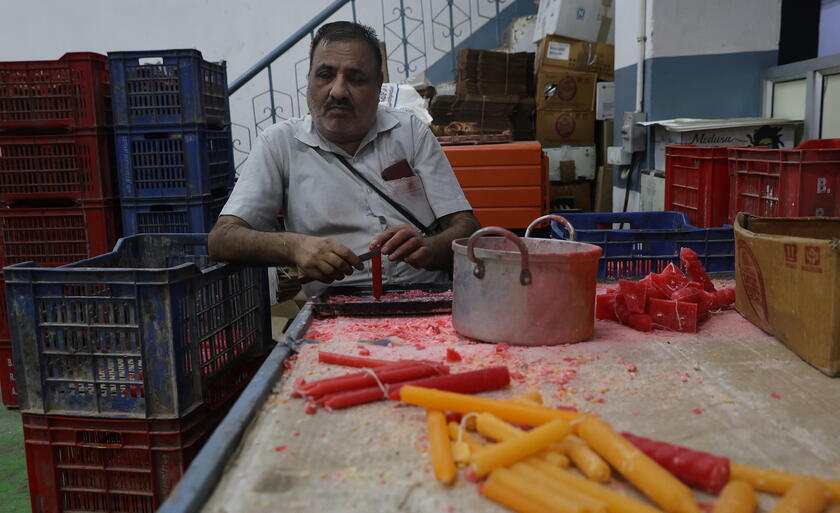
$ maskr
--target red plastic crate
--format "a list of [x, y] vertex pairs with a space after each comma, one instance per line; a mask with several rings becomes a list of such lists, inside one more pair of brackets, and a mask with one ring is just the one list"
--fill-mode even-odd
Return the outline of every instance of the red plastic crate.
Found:
[[0, 130], [7, 129], [19, 130], [23, 129], [38, 130], [61, 128], [76, 129], [110, 125], [110, 89], [107, 57], [98, 53], [66, 53], [57, 61], [34, 61], [0, 62]]
[[0, 201], [10, 203], [54, 199], [69, 199], [77, 202], [94, 201], [115, 197], [113, 165], [113, 139], [110, 129], [78, 131], [68, 134], [13, 136], [0, 137]]
[[792, 150], [748, 148], [729, 148], [729, 169], [735, 185], [734, 205], [729, 208], [730, 220], [740, 211], [763, 217], [840, 216], [840, 140], [809, 141]]
[[728, 210], [730, 187], [727, 147], [701, 147], [684, 145], [666, 146], [665, 201], [665, 210], [683, 212], [687, 215], [691, 224], [697, 227], [719, 227], [729, 222]]
[[7, 338], [5, 339], [0, 339], [0, 394], [3, 404], [8, 408], [17, 408], [19, 405], [12, 355], [11, 341]]
[[27, 208], [12, 208], [0, 209], [0, 265], [4, 266], [27, 261], [35, 261], [39, 266], [54, 267], [74, 262], [111, 251], [116, 241], [117, 229], [116, 225], [117, 213], [114, 202], [110, 200], [99, 202], [92, 202], [76, 207]]
[[185, 472], [189, 464], [224, 417], [264, 360], [265, 356], [238, 366], [219, 380], [215, 397], [182, 418], [169, 420], [127, 420], [47, 415], [22, 414], [32, 513], [86, 512], [153, 513], [164, 501]]
[[6, 299], [6, 287], [2, 272], [0, 272], [0, 346], [2, 346], [3, 342], [11, 339], [8, 321], [8, 313]]

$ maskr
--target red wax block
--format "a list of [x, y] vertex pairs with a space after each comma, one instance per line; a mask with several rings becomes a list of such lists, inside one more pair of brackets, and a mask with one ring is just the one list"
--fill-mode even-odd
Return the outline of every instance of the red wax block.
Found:
[[669, 298], [676, 291], [686, 286], [688, 280], [682, 272], [672, 262], [659, 274], [652, 273], [650, 276], [653, 284], [665, 297]]
[[639, 331], [650, 331], [653, 327], [653, 322], [650, 315], [643, 313], [630, 312], [625, 303], [625, 299], [623, 295], [616, 295], [615, 306], [615, 312], [616, 316], [621, 323], [628, 325]]
[[619, 293], [623, 296], [625, 305], [630, 312], [639, 313], [644, 313], [646, 310], [647, 288], [644, 283], [625, 280], [618, 280], [619, 288]]
[[714, 292], [715, 297], [714, 302], [714, 307], [719, 308], [730, 305], [735, 302], [735, 294], [736, 290], [735, 287], [727, 287]]
[[447, 348], [446, 353], [446, 361], [451, 362], [458, 362], [462, 360], [461, 356], [458, 352], [453, 349], [449, 348]]
[[697, 332], [697, 322], [698, 308], [697, 304], [684, 302], [679, 302], [671, 300], [651, 299], [649, 307], [649, 313], [654, 323], [665, 328], [680, 332]]
[[615, 313], [615, 304], [616, 294], [607, 293], [605, 294], [596, 295], [595, 316], [597, 320], [612, 320], [617, 321], [618, 319]]
[[701, 321], [708, 318], [710, 309], [715, 305], [715, 294], [707, 291], [703, 288], [702, 284], [695, 282], [690, 282], [685, 288], [675, 291], [670, 298], [675, 301], [694, 303], [698, 305], [697, 320]]
[[698, 282], [703, 285], [704, 290], [711, 292], [715, 291], [714, 285], [702, 265], [696, 253], [689, 248], [682, 247], [680, 251], [680, 262], [685, 269], [692, 281]]
[[636, 436], [629, 433], [622, 433], [622, 435], [635, 446], [687, 485], [696, 487], [713, 494], [718, 494], [729, 480], [730, 464], [729, 459], [683, 447]]
[[372, 277], [373, 297], [377, 300], [381, 298], [383, 289], [382, 284], [382, 271], [381, 254], [374, 256], [371, 261], [372, 263]]
[[389, 388], [389, 398], [393, 400], [399, 400], [401, 386], [408, 385], [460, 393], [469, 394], [492, 390], [505, 387], [510, 383], [510, 375], [506, 366], [497, 366], [473, 371], [432, 377], [411, 381]]
[[368, 373], [331, 380], [324, 380], [314, 383], [306, 391], [306, 395], [321, 395], [358, 389], [377, 385], [377, 377], [379, 383], [393, 383], [415, 379], [428, 376], [448, 373], [448, 368], [442, 365], [424, 362], [409, 362], [401, 365], [384, 366], [376, 369], [371, 369], [371, 373], [375, 372], [376, 377]]
[[648, 300], [652, 298], [664, 299], [668, 299], [669, 297], [663, 294], [655, 285], [653, 281], [653, 277], [657, 273], [650, 273], [644, 278], [638, 281], [646, 285], [646, 295]]
[[379, 360], [371, 358], [365, 358], [323, 351], [319, 351], [318, 358], [320, 363], [325, 363], [364, 368], [370, 368], [393, 364], [397, 362], [383, 360]]

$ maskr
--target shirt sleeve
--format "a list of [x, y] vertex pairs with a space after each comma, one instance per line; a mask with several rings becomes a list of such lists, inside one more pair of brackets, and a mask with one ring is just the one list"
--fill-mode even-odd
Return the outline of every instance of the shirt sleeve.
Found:
[[284, 186], [285, 164], [279, 156], [276, 146], [283, 133], [273, 127], [259, 134], [245, 163], [229, 198], [220, 215], [233, 215], [247, 222], [252, 228], [262, 231], [271, 231], [275, 229], [278, 215], [284, 203]]
[[429, 204], [437, 219], [456, 212], [473, 210], [465, 196], [450, 164], [440, 145], [431, 130], [420, 120], [411, 115], [412, 130], [415, 135], [414, 161], [412, 165], [414, 171], [420, 178], [423, 184]]

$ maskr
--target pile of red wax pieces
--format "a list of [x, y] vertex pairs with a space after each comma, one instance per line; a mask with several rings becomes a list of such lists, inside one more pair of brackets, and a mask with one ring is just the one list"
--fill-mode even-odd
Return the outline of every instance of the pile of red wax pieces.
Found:
[[680, 260], [685, 273], [671, 263], [660, 273], [652, 273], [638, 281], [619, 280], [617, 289], [610, 289], [606, 293], [596, 296], [596, 318], [602, 320], [613, 320], [630, 326], [639, 331], [649, 331], [655, 328], [666, 329], [681, 332], [696, 332], [698, 324], [709, 317], [712, 310], [720, 309], [732, 304], [735, 299], [735, 286], [717, 289], [707, 274], [695, 252], [687, 247], [680, 250]]

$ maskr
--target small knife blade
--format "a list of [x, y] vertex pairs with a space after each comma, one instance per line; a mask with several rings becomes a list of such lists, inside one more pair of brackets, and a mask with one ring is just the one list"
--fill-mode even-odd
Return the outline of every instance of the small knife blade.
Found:
[[381, 252], [381, 246], [377, 246], [376, 248], [365, 253], [358, 255], [359, 259], [364, 262], [365, 261], [369, 260], [376, 256], [378, 256]]

